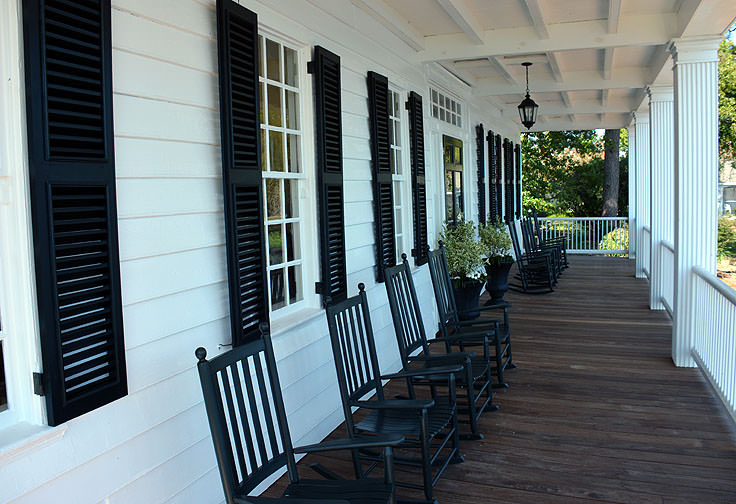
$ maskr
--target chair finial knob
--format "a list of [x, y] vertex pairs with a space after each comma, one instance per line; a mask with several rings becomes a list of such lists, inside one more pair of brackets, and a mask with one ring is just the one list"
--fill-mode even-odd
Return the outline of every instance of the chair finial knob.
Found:
[[406, 253], [402, 253], [401, 256], [403, 262], [407, 262], [407, 257]]
[[269, 323], [264, 321], [259, 324], [259, 330], [262, 336], [266, 337], [265, 336], [270, 333], [270, 328]]
[[202, 362], [206, 359], [207, 353], [206, 349], [203, 347], [198, 347], [195, 351], [195, 355], [200, 362]]
[[361, 293], [365, 291], [365, 284], [362, 282], [361, 281], [358, 285], [358, 288]]

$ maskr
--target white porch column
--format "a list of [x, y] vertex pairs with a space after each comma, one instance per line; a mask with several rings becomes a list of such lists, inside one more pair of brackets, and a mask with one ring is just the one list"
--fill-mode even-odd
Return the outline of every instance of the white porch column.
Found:
[[628, 136], [628, 146], [629, 150], [628, 159], [628, 217], [629, 239], [629, 249], [628, 256], [630, 260], [635, 259], [636, 253], [636, 168], [634, 152], [635, 136], [635, 128], [633, 124], [627, 128]]
[[651, 231], [650, 252], [650, 308], [654, 310], [664, 310], [664, 305], [661, 300], [665, 278], [674, 274], [674, 271], [663, 271], [661, 263], [661, 241], [673, 242], [674, 210], [674, 126], [673, 87], [648, 87], [650, 122], [650, 225]]
[[643, 262], [648, 259], [642, 252], [643, 248], [649, 244], [643, 244], [643, 228], [650, 225], [649, 214], [650, 207], [649, 202], [650, 197], [649, 136], [649, 120], [648, 113], [637, 113], [635, 117], [635, 135], [634, 152], [636, 171], [636, 238], [636, 278], [645, 278], [644, 268], [649, 269], [650, 265]]
[[674, 235], [675, 240], [674, 321], [672, 347], [672, 358], [677, 366], [695, 366], [690, 354], [694, 324], [694, 303], [692, 288], [692, 268], [697, 265], [715, 274], [716, 264], [717, 224], [718, 118], [717, 98], [718, 84], [717, 66], [720, 38], [704, 39], [681, 39], [670, 44], [674, 62], [674, 116], [675, 208]]

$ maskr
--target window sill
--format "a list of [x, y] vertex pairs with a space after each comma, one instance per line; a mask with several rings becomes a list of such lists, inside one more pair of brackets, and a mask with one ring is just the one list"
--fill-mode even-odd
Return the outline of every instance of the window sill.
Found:
[[309, 323], [318, 318], [324, 316], [324, 309], [320, 308], [307, 307], [300, 310], [282, 316], [271, 320], [271, 336], [274, 338], [281, 336], [294, 329], [304, 324]]
[[67, 430], [67, 424], [55, 427], [42, 426], [21, 422], [0, 430], [0, 466], [5, 465], [17, 457], [22, 455], [26, 455], [28, 451], [34, 451], [62, 438]]

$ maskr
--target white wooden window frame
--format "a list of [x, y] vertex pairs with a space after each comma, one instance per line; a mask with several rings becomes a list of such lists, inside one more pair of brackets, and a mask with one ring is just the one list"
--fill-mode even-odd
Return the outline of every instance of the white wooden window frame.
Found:
[[[389, 82], [389, 93], [392, 100], [396, 97], [398, 104], [398, 109], [388, 113], [394, 133], [390, 139], [392, 162], [393, 206], [396, 235], [395, 245], [397, 262], [401, 262], [401, 254], [405, 253], [410, 256], [413, 238], [411, 220], [411, 190], [409, 149], [408, 112], [404, 106], [407, 98], [406, 93]], [[394, 169], [394, 158], [400, 166], [400, 173], [396, 173]]]

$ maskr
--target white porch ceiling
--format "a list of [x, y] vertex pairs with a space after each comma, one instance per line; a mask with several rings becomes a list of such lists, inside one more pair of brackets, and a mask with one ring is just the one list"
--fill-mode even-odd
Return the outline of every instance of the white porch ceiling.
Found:
[[633, 112], [646, 106], [646, 86], [671, 84], [671, 61], [666, 47], [672, 40], [684, 37], [713, 36], [722, 34], [736, 19], [736, 0], [351, 0], [354, 5], [372, 15], [414, 50], [418, 61], [439, 64], [469, 84], [476, 95], [484, 97], [503, 114], [519, 123], [516, 107], [523, 97], [525, 84], [523, 61], [533, 61], [529, 77], [532, 96], [540, 105], [538, 122], [532, 130], [586, 129], [627, 127]]

